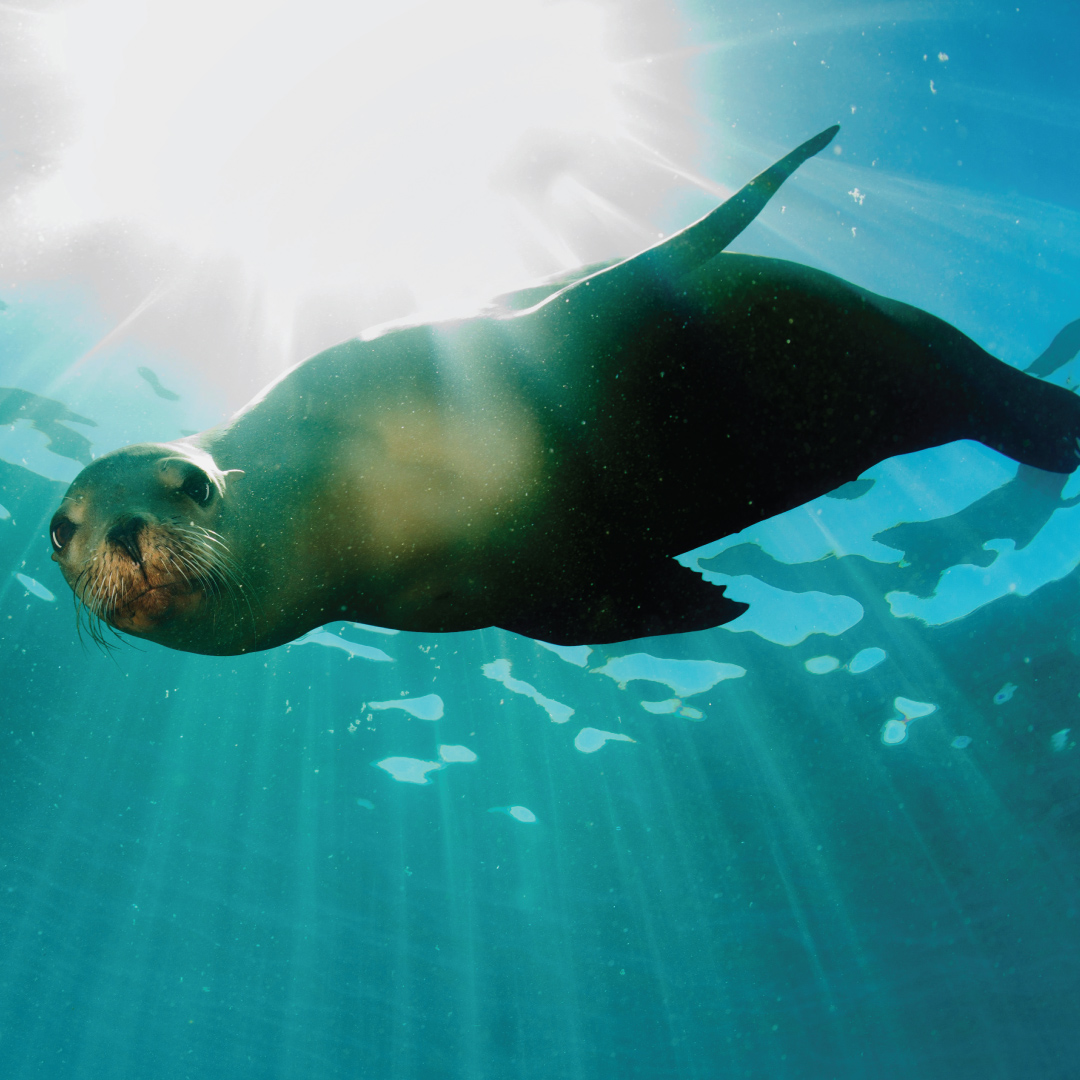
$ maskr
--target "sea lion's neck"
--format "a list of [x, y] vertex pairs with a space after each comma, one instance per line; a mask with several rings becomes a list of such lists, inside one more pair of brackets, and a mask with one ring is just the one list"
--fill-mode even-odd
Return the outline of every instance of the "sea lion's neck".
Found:
[[[490, 377], [450, 392], [414, 351], [389, 374], [375, 343], [355, 343], [355, 352], [341, 370], [350, 382], [340, 393], [328, 395], [340, 349], [314, 358], [279, 382], [260, 400], [258, 425], [249, 425], [243, 412], [227, 425], [195, 437], [223, 470], [243, 470], [229, 486], [230, 536], [240, 562], [256, 569], [251, 587], [264, 622], [274, 642], [288, 640], [324, 622], [344, 618], [415, 630], [455, 629], [491, 623], [489, 607], [496, 592], [505, 601], [507, 588], [492, 590], [490, 578], [511, 576], [517, 532], [540, 517], [547, 492], [544, 439], [533, 411], [509, 389]], [[266, 453], [267, 418], [280, 434], [272, 454]], [[320, 397], [309, 392], [315, 384], [325, 388]]]

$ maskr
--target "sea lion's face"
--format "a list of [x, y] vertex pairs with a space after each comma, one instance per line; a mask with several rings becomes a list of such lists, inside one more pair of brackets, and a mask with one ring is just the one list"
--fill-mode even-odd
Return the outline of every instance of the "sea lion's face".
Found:
[[168, 645], [192, 648], [189, 642], [201, 622], [204, 635], [207, 609], [230, 597], [238, 605], [242, 582], [238, 579], [228, 547], [216, 529], [226, 501], [225, 478], [208, 453], [185, 443], [136, 445], [94, 460], [73, 482], [50, 526], [53, 556], [86, 612], [117, 629]]

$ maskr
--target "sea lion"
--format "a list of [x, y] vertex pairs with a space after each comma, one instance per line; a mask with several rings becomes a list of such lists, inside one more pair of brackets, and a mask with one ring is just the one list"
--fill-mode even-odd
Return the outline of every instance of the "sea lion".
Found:
[[74, 481], [51, 525], [55, 557], [86, 611], [115, 628], [179, 649], [224, 655], [271, 648], [335, 618], [424, 632], [460, 631], [493, 625], [558, 644], [601, 643], [716, 626], [745, 610], [671, 557], [835, 489], [883, 458], [961, 439], [976, 439], [1036, 468], [1067, 473], [1077, 466], [1080, 404], [1072, 394], [1017, 371], [932, 315], [794, 262], [722, 253], [796, 167], [831, 141], [836, 126], [809, 140], [697, 223], [632, 259], [503, 303], [485, 315], [431, 324], [396, 325], [330, 349], [291, 369], [224, 425], [176, 442], [132, 446], [93, 461]]

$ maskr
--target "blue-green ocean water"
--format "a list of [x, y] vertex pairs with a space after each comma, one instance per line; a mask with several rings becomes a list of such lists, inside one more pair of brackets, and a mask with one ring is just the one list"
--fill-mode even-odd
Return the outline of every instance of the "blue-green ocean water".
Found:
[[[324, 1080], [544, 1080], [768, 1078], [1070, 1078], [1080, 1075], [1080, 751], [1080, 506], [1080, 476], [1038, 491], [1013, 482], [1016, 464], [969, 443], [881, 465], [863, 483], [686, 560], [752, 604], [742, 623], [712, 631], [560, 653], [498, 630], [430, 637], [338, 624], [288, 647], [244, 658], [206, 658], [140, 645], [107, 656], [78, 642], [68, 591], [48, 556], [47, 521], [77, 464], [19, 425], [0, 428], [0, 671], [0, 1075], [6, 1080]], [[766, 158], [840, 117], [842, 153], [807, 165], [784, 191], [801, 224], [752, 227], [736, 246], [808, 262], [943, 316], [1007, 361], [1025, 366], [1080, 309], [1080, 76], [1075, 62], [1080, 16], [1075, 4], [805, 4], [774, 14], [698, 0], [679, 11], [701, 119], [700, 172], [738, 184], [765, 160], [731, 151], [724, 133], [753, 131]], [[167, 355], [119, 342], [108, 357], [114, 381], [80, 399], [51, 394], [97, 427], [68, 422], [97, 452], [211, 423], [214, 405]], [[40, 393], [107, 330], [88, 282], [27, 279], [5, 266], [0, 317], [0, 383]], [[671, 203], [672, 228], [709, 207], [701, 195]], [[155, 396], [138, 365], [183, 392], [179, 403]]]

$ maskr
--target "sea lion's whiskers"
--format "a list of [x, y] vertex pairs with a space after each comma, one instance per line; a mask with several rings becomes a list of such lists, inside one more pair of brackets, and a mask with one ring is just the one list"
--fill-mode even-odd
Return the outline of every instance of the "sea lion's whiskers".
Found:
[[222, 569], [230, 571], [234, 576], [238, 585], [243, 585], [243, 577], [228, 545], [224, 538], [214, 531], [201, 526], [196, 526], [200, 537], [208, 543], [216, 546], [211, 549], [215, 554], [216, 565]]
[[[197, 536], [204, 546], [195, 549], [205, 562], [208, 578], [214, 581], [231, 601], [235, 612], [239, 613], [241, 600], [252, 624], [253, 644], [256, 638], [257, 623], [251, 601], [251, 591], [233, 556], [228, 544], [220, 534], [201, 526], [195, 526]], [[215, 610], [214, 619], [216, 624], [218, 614]]]
[[[188, 586], [196, 587], [199, 583], [198, 571], [187, 562], [182, 551], [167, 548], [162, 551], [162, 556]], [[194, 581], [189, 572], [189, 568], [195, 574]]]
[[177, 529], [178, 537], [183, 543], [172, 550], [172, 554], [179, 560], [182, 565], [190, 570], [199, 584], [207, 585], [213, 583], [216, 576], [215, 561], [209, 552], [192, 543], [192, 535], [186, 530]]
[[232, 558], [227, 546], [222, 540], [222, 557], [216, 569], [235, 606], [239, 610], [241, 600], [251, 625], [253, 648], [257, 642], [257, 621], [252, 603], [252, 590], [248, 581]]
[[76, 632], [81, 643], [83, 641], [82, 632], [82, 622], [85, 611], [87, 620], [87, 632], [90, 633], [93, 617], [81, 595], [80, 586], [89, 570], [88, 566], [78, 574], [72, 584], [72, 593], [75, 617]]
[[[205, 590], [210, 599], [211, 618], [216, 627], [222, 613], [223, 601], [227, 598], [236, 614], [240, 614], [240, 598], [242, 597], [254, 624], [254, 616], [238, 574], [233, 566], [228, 547], [220, 537], [199, 526], [193, 527], [178, 525], [172, 530], [178, 543], [172, 553]], [[184, 575], [187, 580], [191, 580], [185, 570]]]
[[[83, 642], [84, 618], [86, 632], [92, 641], [108, 655], [123, 640], [101, 612], [103, 601], [101, 594], [102, 582], [91, 574], [97, 560], [96, 556], [90, 563], [76, 578], [72, 585], [76, 630], [79, 641]], [[106, 630], [116, 640], [110, 640], [105, 636]]]
[[[201, 543], [187, 552], [193, 557], [200, 560], [206, 573], [215, 577], [226, 592], [235, 597], [235, 591], [244, 593], [247, 583], [239, 569], [228, 545], [220, 534], [201, 526], [195, 526], [193, 537]], [[185, 528], [181, 531], [190, 537], [193, 531], [189, 528]]]
[[202, 562], [188, 552], [177, 553], [181, 565], [186, 567], [191, 571], [192, 577], [190, 578], [184, 573], [185, 580], [191, 582], [192, 580], [208, 592], [215, 603], [215, 611], [218, 602], [223, 597], [213, 566]]
[[201, 526], [197, 526], [198, 531], [201, 536], [208, 541], [217, 544], [224, 552], [229, 553], [229, 548], [223, 537], [219, 533]]

